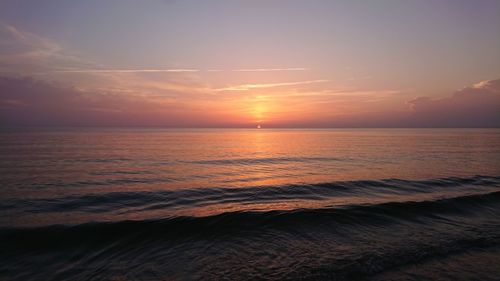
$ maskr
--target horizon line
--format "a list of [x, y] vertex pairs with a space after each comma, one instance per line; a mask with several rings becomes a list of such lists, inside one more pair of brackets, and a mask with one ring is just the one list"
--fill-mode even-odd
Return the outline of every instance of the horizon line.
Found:
[[257, 125], [253, 126], [206, 126], [202, 127], [192, 126], [119, 126], [101, 126], [97, 125], [93, 126], [82, 125], [60, 126], [61, 125], [45, 126], [9, 126], [0, 128], [0, 131], [5, 131], [13, 129], [249, 129], [256, 130], [279, 129], [300, 129], [305, 130], [324, 129], [500, 129], [500, 126], [494, 127], [493, 126], [487, 127], [467, 127], [449, 126], [423, 127], [419, 126], [411, 127], [391, 127], [393, 126], [381, 127], [350, 126], [340, 127], [342, 126], [333, 127], [320, 126], [314, 127], [305, 127], [299, 126], [295, 127], [281, 126], [262, 126], [257, 129]]

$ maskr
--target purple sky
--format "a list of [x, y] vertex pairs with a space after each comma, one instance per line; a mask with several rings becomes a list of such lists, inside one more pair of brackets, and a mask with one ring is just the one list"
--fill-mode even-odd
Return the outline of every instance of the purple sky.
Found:
[[500, 2], [493, 0], [462, 1], [458, 0], [417, 1], [243, 0], [123, 1], [10, 1], [2, 0], [0, 7], [0, 126], [155, 126], [178, 127], [255, 127], [258, 123], [265, 127], [500, 127]]

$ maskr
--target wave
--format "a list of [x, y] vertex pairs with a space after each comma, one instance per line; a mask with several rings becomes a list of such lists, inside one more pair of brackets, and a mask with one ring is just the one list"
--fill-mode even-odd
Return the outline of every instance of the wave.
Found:
[[[134, 212], [163, 209], [168, 209], [228, 204], [252, 205], [266, 203], [270, 206], [274, 203], [292, 201], [323, 201], [342, 205], [349, 204], [348, 199], [356, 198], [357, 203], [372, 202], [376, 199], [391, 201], [426, 200], [434, 198], [451, 197], [467, 194], [491, 192], [497, 190], [500, 185], [500, 177], [486, 176], [475, 176], [468, 178], [447, 178], [428, 180], [412, 180], [390, 179], [375, 181], [371, 180], [351, 181], [314, 184], [245, 187], [239, 188], [199, 188], [155, 191], [98, 193], [79, 196], [73, 196], [24, 200], [3, 200], [0, 204], [0, 210], [16, 210], [31, 213], [45, 213], [77, 211], [99, 213], [121, 210], [125, 211], [130, 210]], [[92, 185], [122, 184], [128, 180], [121, 180], [99, 184], [92, 181]], [[158, 182], [158, 179], [150, 179], [142, 182]], [[132, 182], [142, 181], [138, 179]]]
[[77, 241], [82, 237], [88, 238], [94, 236], [113, 239], [117, 235], [149, 232], [149, 238], [160, 238], [171, 237], [169, 233], [175, 236], [182, 237], [187, 233], [199, 228], [204, 229], [205, 234], [238, 230], [249, 228], [293, 228], [297, 225], [304, 227], [309, 224], [320, 224], [324, 226], [330, 224], [334, 227], [340, 225], [382, 225], [394, 223], [403, 220], [410, 220], [443, 217], [447, 215], [472, 215], [486, 211], [500, 216], [500, 191], [488, 193], [464, 196], [430, 201], [412, 202], [393, 202], [369, 205], [350, 205], [337, 208], [282, 210], [263, 212], [247, 211], [223, 213], [217, 215], [202, 217], [195, 217], [189, 216], [170, 218], [135, 221], [131, 220], [114, 222], [94, 222], [77, 225], [56, 225], [33, 228], [0, 228], [0, 237], [4, 244], [19, 247], [21, 241], [31, 241], [30, 236], [37, 237], [37, 242], [43, 237], [56, 243], [71, 242]]
[[[354, 203], [316, 208], [276, 209], [269, 211], [248, 210], [205, 216], [183, 216], [140, 220], [98, 221], [86, 223], [29, 227], [0, 227], [0, 277], [15, 280], [63, 280], [116, 279], [119, 272], [127, 272], [126, 280], [161, 280], [165, 278], [186, 280], [256, 280], [361, 280], [385, 273], [398, 280], [404, 268], [424, 262], [428, 268], [465, 255], [487, 259], [500, 258], [500, 202], [499, 177], [478, 176], [470, 178], [452, 178], [418, 181], [409, 181], [396, 179], [329, 183], [325, 184], [233, 189], [186, 190], [143, 193], [127, 193], [109, 194], [107, 199], [97, 195], [85, 199], [87, 206], [93, 200], [93, 204], [110, 205], [116, 200], [144, 206], [144, 201], [158, 202], [171, 196], [170, 207], [210, 200], [219, 203], [223, 200], [264, 200], [279, 195], [283, 198], [308, 198], [312, 195], [318, 198], [361, 195], [387, 197], [379, 203]], [[499, 272], [493, 271], [484, 278], [494, 280]], [[410, 200], [402, 201], [393, 200], [394, 195], [401, 195]], [[70, 202], [55, 209], [71, 208]], [[421, 197], [429, 193], [440, 196]], [[76, 201], [85, 200], [75, 196]], [[460, 192], [443, 192], [451, 190]]]

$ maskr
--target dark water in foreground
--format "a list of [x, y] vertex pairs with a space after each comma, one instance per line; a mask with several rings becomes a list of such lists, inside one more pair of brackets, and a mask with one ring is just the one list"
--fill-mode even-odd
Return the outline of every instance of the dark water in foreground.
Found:
[[107, 130], [0, 132], [0, 280], [361, 280], [500, 280], [500, 130], [133, 130]]

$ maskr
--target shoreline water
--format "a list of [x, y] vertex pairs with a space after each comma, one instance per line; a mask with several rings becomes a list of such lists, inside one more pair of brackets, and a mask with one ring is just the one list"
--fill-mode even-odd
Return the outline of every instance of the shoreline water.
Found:
[[0, 279], [13, 280], [351, 280], [467, 280], [480, 276], [482, 280], [496, 280], [500, 270], [492, 261], [500, 259], [500, 177], [498, 173], [500, 150], [500, 130], [431, 131], [403, 130], [389, 134], [379, 130], [335, 131], [286, 130], [282, 131], [228, 130], [222, 135], [213, 130], [182, 132], [105, 131], [7, 134], [0, 140], [2, 181], [0, 199]]
[[[245, 210], [226, 212], [221, 209], [214, 215], [195, 217], [185, 216], [155, 219], [90, 222], [79, 224], [0, 228], [1, 254], [0, 275], [10, 280], [42, 280], [48, 278], [52, 280], [113, 280], [117, 276], [125, 280], [162, 280], [166, 279], [207, 280], [234, 279], [241, 280], [259, 279], [272, 280], [331, 280], [374, 279], [381, 278], [413, 280], [445, 274], [460, 281], [468, 272], [486, 267], [481, 276], [486, 280], [495, 280], [500, 269], [491, 265], [491, 258], [500, 259], [500, 224], [500, 177], [477, 176], [470, 178], [455, 178], [420, 181], [397, 180], [345, 182], [302, 187], [292, 187], [288, 190], [278, 187], [249, 190], [237, 189], [245, 197], [239, 198], [227, 192], [216, 200], [239, 199], [239, 205], [245, 201], [273, 199], [274, 210], [262, 211]], [[350, 198], [349, 193], [372, 198], [384, 198], [380, 203], [356, 203], [318, 208], [279, 209], [279, 203], [302, 198], [323, 200], [327, 197]], [[476, 269], [470, 266], [466, 270], [462, 267], [470, 255], [474, 256]], [[87, 211], [92, 210], [73, 201], [74, 205]], [[38, 213], [48, 206], [34, 206]], [[215, 200], [206, 194], [202, 200]], [[159, 208], [172, 209], [168, 204]], [[437, 270], [444, 262], [448, 266]], [[190, 204], [200, 204], [192, 199]], [[47, 212], [59, 212], [56, 208]], [[100, 202], [104, 207], [110, 203]], [[293, 196], [282, 196], [288, 192]], [[169, 202], [163, 198], [158, 202]]]

